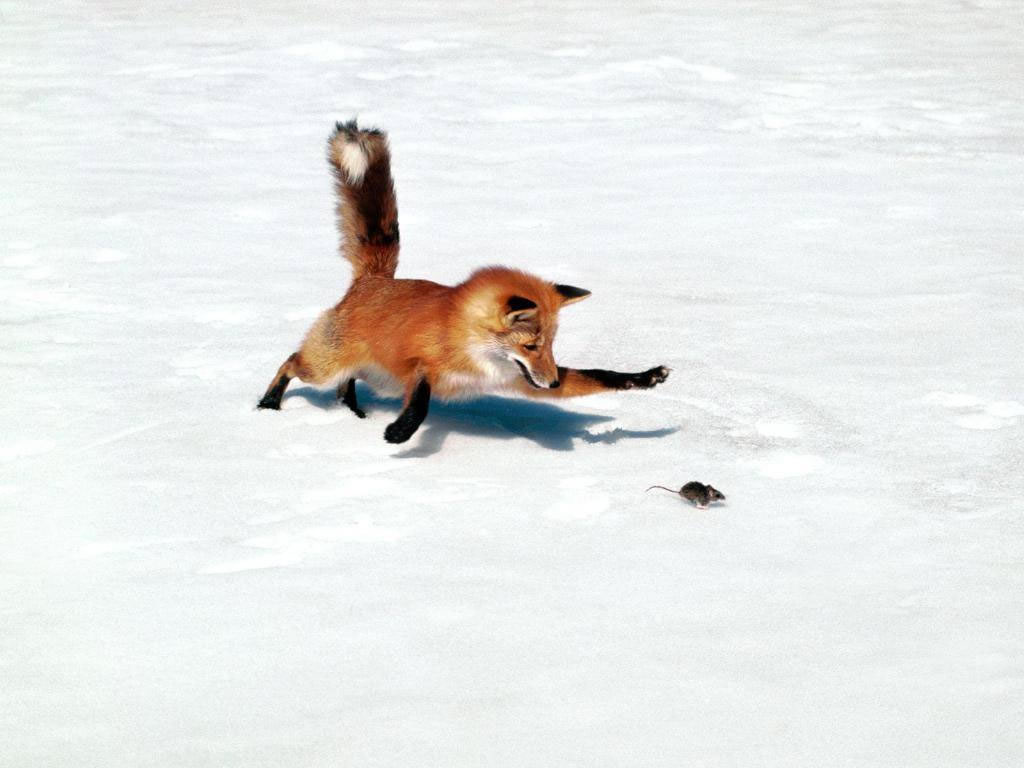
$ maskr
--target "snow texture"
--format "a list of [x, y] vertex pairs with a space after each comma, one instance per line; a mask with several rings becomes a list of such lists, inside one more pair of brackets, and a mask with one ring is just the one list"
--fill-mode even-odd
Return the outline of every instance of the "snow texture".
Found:
[[[0, 1], [0, 368], [5, 386], [0, 447], [0, 763], [5, 767], [444, 766], [1018, 766], [1024, 763], [1024, 255], [1024, 6], [1017, 0], [907, 0], [500, 3], [38, 2]], [[434, 407], [419, 434], [397, 448], [381, 439], [399, 404], [360, 389], [370, 417], [359, 421], [328, 393], [295, 382], [277, 413], [253, 405], [317, 313], [344, 294], [349, 269], [338, 253], [325, 140], [335, 120], [355, 117], [390, 131], [403, 237], [399, 275], [455, 282], [483, 263], [507, 263], [595, 293], [563, 313], [556, 351], [562, 364], [635, 370], [666, 363], [675, 372], [660, 389], [549, 404], [494, 397]], [[704, 512], [649, 486], [696, 480], [714, 483], [729, 501]]]

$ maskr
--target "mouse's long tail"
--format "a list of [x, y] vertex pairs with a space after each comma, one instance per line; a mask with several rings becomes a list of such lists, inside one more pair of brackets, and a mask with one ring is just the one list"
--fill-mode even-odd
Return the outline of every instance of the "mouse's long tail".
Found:
[[662, 489], [674, 494], [678, 493], [677, 491], [658, 485], [653, 485], [647, 488], [645, 492], [650, 490], [656, 488]]

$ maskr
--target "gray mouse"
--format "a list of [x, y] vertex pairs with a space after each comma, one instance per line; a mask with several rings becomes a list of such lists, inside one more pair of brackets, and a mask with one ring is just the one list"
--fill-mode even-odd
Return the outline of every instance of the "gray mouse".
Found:
[[691, 481], [685, 485], [678, 491], [658, 485], [652, 486], [645, 490], [649, 491], [654, 488], [666, 490], [672, 493], [677, 493], [683, 498], [692, 502], [700, 509], [706, 509], [710, 503], [725, 500], [726, 496], [713, 487], [697, 481]]

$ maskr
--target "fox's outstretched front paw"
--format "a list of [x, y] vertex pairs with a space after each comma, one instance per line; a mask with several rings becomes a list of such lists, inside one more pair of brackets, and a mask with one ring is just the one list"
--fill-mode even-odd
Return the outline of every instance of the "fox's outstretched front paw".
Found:
[[637, 388], [646, 389], [652, 388], [658, 384], [663, 383], [668, 378], [670, 370], [664, 366], [659, 366], [643, 372], [633, 374], [629, 374], [623, 384], [622, 388], [627, 389]]

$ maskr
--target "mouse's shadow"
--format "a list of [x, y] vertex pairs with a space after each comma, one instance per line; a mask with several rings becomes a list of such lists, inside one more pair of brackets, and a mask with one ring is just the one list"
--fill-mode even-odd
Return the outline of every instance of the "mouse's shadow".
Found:
[[[675, 426], [649, 430], [633, 430], [616, 428], [603, 432], [591, 432], [589, 427], [613, 420], [613, 417], [571, 411], [546, 403], [490, 395], [467, 401], [447, 402], [433, 399], [426, 422], [412, 439], [417, 445], [394, 455], [400, 458], [424, 457], [438, 453], [449, 433], [455, 432], [501, 439], [524, 437], [547, 449], [561, 451], [572, 451], [575, 438], [588, 443], [616, 443], [624, 439], [647, 439], [664, 437], [679, 430]], [[357, 401], [369, 418], [382, 411], [389, 411], [389, 423], [401, 409], [401, 399], [379, 397], [367, 386], [357, 382]], [[307, 387], [300, 387], [288, 392], [284, 398], [299, 397], [319, 408], [348, 408], [337, 400], [335, 392]]]

